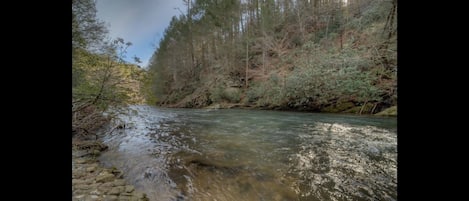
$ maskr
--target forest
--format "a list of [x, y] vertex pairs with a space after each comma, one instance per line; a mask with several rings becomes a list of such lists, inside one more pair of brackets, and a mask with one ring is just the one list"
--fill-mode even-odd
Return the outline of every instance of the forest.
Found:
[[[397, 200], [397, 67], [397, 0], [182, 0], [184, 7], [175, 8], [180, 14], [172, 17], [146, 66], [137, 55], [129, 58], [127, 52], [133, 44], [122, 37], [111, 38], [109, 28], [97, 15], [96, 0], [72, 0], [72, 200], [353, 200]], [[155, 1], [128, 1], [123, 1], [126, 9], [141, 12], [145, 6], [153, 12], [164, 8], [146, 6]], [[113, 14], [124, 15], [113, 6]], [[339, 115], [330, 113], [346, 113], [355, 115]], [[107, 7], [118, 1], [108, 1]], [[201, 109], [175, 109], [171, 108], [205, 108]], [[370, 115], [381, 115], [393, 117], [378, 117]]]
[[150, 104], [168, 107], [201, 108], [205, 107], [220, 108], [230, 108], [234, 107], [324, 112], [341, 112], [361, 114], [374, 114], [393, 106], [397, 106], [397, 0], [239, 0], [184, 0], [185, 12], [173, 17], [149, 63], [146, 99]]
[[245, 108], [360, 114], [375, 114], [393, 107], [395, 116], [397, 101], [397, 0], [308, 0], [184, 0], [185, 10], [179, 9], [181, 15], [173, 17], [150, 60], [148, 69], [139, 67], [140, 59], [135, 56], [132, 63], [125, 60], [126, 49], [133, 44], [121, 38], [110, 39], [105, 23], [96, 17], [96, 6], [93, 0], [72, 0], [72, 115], [73, 133], [91, 133], [112, 118], [102, 115], [106, 110], [128, 104], [147, 104], [165, 107], [196, 108]]
[[[146, 102], [141, 94], [147, 89], [144, 87], [145, 80], [149, 80], [148, 73], [136, 64], [141, 63], [139, 57], [133, 57], [134, 63], [126, 62], [125, 57], [126, 49], [133, 44], [126, 41], [122, 38], [111, 39], [108, 35], [108, 30], [103, 21], [99, 20], [96, 16], [96, 8], [95, 1], [91, 0], [72, 0], [72, 136], [77, 134], [82, 135], [86, 135], [95, 134], [97, 130], [110, 121], [114, 117], [109, 112], [110, 109], [117, 109], [121, 106]], [[106, 116], [105, 111], [108, 111]]]

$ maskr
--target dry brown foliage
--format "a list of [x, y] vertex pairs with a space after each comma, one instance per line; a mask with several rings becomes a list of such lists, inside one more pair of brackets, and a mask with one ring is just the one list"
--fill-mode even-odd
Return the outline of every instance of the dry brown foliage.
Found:
[[111, 118], [103, 115], [103, 112], [94, 105], [88, 102], [79, 102], [72, 105], [72, 137], [85, 138], [90, 138], [92, 137], [97, 138], [97, 133], [98, 129], [102, 128], [105, 124], [109, 122]]

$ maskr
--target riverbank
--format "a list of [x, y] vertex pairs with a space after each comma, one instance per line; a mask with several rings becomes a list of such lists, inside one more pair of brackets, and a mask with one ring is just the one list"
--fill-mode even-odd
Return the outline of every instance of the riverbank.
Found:
[[149, 201], [145, 194], [136, 190], [133, 186], [128, 184], [123, 178], [123, 172], [115, 168], [107, 168], [102, 166], [97, 158], [101, 153], [107, 149], [107, 146], [97, 141], [83, 141], [72, 139], [72, 201], [115, 201], [119, 200], [138, 201]]
[[[397, 106], [392, 106], [384, 109], [376, 114], [374, 111], [375, 106], [372, 104], [367, 104], [364, 106], [355, 106], [350, 104], [348, 107], [327, 107], [322, 110], [318, 110], [314, 112], [334, 113], [357, 114], [370, 114], [377, 116], [397, 116]], [[308, 111], [310, 110], [293, 109], [278, 107], [261, 107], [252, 105], [248, 105], [228, 103], [217, 103], [202, 108], [207, 109], [230, 109], [234, 108], [241, 109], [249, 109], [272, 110], [277, 110], [290, 111], [301, 112]], [[174, 106], [170, 106], [168, 107], [179, 108]], [[343, 104], [346, 105], [348, 104]]]

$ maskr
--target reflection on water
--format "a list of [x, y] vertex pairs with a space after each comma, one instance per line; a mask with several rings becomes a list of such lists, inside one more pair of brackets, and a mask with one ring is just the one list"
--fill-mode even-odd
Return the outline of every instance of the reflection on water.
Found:
[[121, 130], [103, 138], [110, 149], [101, 156], [100, 160], [107, 166], [114, 166], [124, 171], [127, 180], [146, 193], [151, 200], [165, 201], [176, 200], [271, 200], [275, 201], [296, 200], [397, 200], [397, 146], [396, 119], [347, 115], [318, 114], [270, 111], [219, 110], [166, 109], [143, 106], [132, 106], [129, 113], [120, 117], [127, 125], [126, 130]]

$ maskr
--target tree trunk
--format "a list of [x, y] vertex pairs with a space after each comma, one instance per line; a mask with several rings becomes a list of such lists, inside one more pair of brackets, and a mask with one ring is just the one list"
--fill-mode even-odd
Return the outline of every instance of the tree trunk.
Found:
[[340, 35], [340, 50], [344, 49], [343, 48], [343, 39], [344, 31], [342, 31]]
[[249, 61], [248, 44], [248, 40], [246, 43], [246, 60], [245, 75], [245, 88], [248, 88], [248, 71]]
[[388, 33], [388, 37], [387, 35], [388, 41], [392, 36], [394, 32], [393, 33], [393, 29], [394, 17], [396, 12], [397, 2], [398, 1], [394, 0], [392, 2], [393, 5], [391, 10], [387, 18], [384, 30], [383, 31], [384, 34], [386, 30]]
[[266, 72], [265, 65], [265, 45], [263, 41], [262, 59], [262, 66], [263, 74], [267, 73]]
[[370, 114], [373, 114], [375, 109], [376, 109], [376, 108], [378, 104], [379, 103], [375, 103], [374, 107], [372, 109]]
[[191, 10], [192, 12], [191, 5], [191, 0], [187, 0], [187, 12], [188, 24], [189, 40], [190, 48], [191, 60], [190, 71], [191, 79], [194, 75], [195, 61], [194, 51], [193, 38], [192, 29], [192, 25]]
[[300, 30], [299, 30], [301, 34], [301, 41], [302, 43], [305, 39], [304, 30], [303, 19], [301, 17], [300, 11], [301, 12], [299, 5], [297, 8], [297, 16], [299, 27]]
[[109, 55], [108, 58], [109, 65], [106, 69], [105, 74], [101, 83], [100, 89], [98, 93], [92, 103], [93, 105], [97, 103], [97, 102], [101, 97], [104, 91], [104, 87], [106, 84], [110, 76], [110, 68], [111, 68], [113, 64], [111, 59]]
[[326, 27], [326, 31], [325, 36], [327, 40], [328, 38], [328, 33], [329, 25], [330, 17], [331, 16], [327, 15], [327, 19], [326, 22], [327, 20]]
[[366, 105], [368, 101], [365, 101], [361, 108], [359, 112], [359, 115], [361, 115], [363, 110]]

